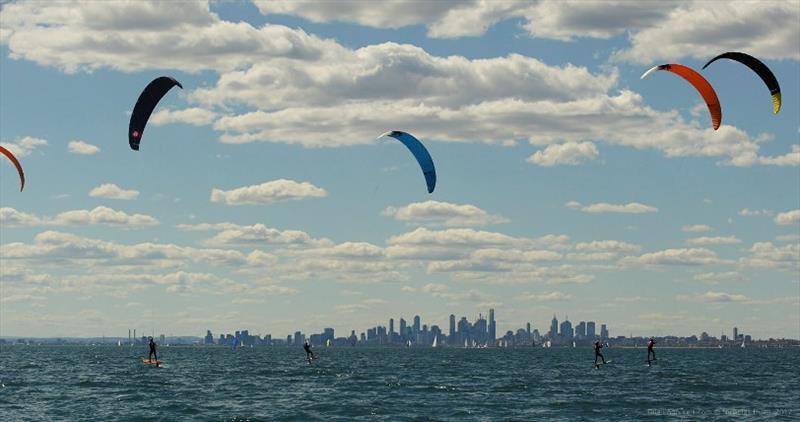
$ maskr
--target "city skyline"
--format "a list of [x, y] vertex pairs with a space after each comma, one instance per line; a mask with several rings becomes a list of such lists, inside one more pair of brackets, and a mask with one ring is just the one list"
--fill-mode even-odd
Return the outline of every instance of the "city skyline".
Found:
[[[94, 336], [136, 329], [159, 333], [233, 332], [245, 328], [281, 333], [388, 325], [388, 317], [413, 325], [414, 315], [449, 329], [449, 314], [475, 316], [496, 309], [496, 338], [531, 323], [546, 332], [553, 314], [597, 322], [626, 335], [718, 333], [736, 326], [756, 337], [800, 337], [800, 28], [800, 10], [793, 1], [727, 2], [650, 2], [472, 1], [397, 2], [365, 12], [355, 1], [336, 7], [306, 7], [303, 2], [260, 1], [141, 2], [0, 1], [0, 144], [16, 155], [25, 171], [24, 192], [14, 164], [0, 155], [0, 336]], [[706, 103], [690, 83], [670, 72], [642, 73], [665, 62], [692, 67], [715, 88], [723, 120], [715, 130]], [[134, 105], [147, 84], [165, 75], [179, 82], [157, 104], [144, 131], [129, 131]], [[727, 59], [703, 65], [725, 51], [742, 51], [764, 62], [779, 82], [783, 101], [777, 114], [763, 81], [747, 65]], [[425, 145], [435, 165], [435, 190], [410, 149], [396, 139], [379, 135], [394, 130], [409, 132]]]

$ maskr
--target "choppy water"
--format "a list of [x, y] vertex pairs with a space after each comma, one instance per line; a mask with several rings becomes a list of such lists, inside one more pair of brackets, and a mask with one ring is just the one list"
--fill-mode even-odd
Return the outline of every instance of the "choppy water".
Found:
[[800, 420], [799, 349], [714, 349], [698, 350], [660, 349], [656, 366], [646, 367], [644, 349], [606, 349], [605, 354], [613, 363], [593, 370], [591, 349], [403, 349], [335, 348], [319, 350], [321, 359], [308, 366], [301, 348], [245, 348], [161, 347], [158, 354], [166, 363], [164, 369], [141, 364], [147, 348], [99, 346], [5, 346], [0, 349], [0, 420], [479, 420], [662, 420], [667, 419]]

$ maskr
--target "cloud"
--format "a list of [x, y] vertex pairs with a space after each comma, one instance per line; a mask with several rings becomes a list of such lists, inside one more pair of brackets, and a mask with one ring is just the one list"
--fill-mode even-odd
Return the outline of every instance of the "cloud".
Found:
[[597, 203], [586, 205], [585, 206], [575, 201], [571, 201], [565, 204], [566, 207], [571, 209], [580, 210], [587, 213], [626, 213], [630, 214], [653, 213], [658, 212], [657, 208], [647, 205], [635, 202], [624, 204]]
[[128, 214], [102, 205], [90, 210], [74, 210], [63, 212], [51, 218], [47, 217], [40, 217], [5, 207], [0, 209], [0, 222], [11, 227], [54, 225], [104, 225], [134, 227], [138, 227], [158, 225], [158, 220], [152, 216], [141, 214]]
[[798, 45], [800, 29], [796, 24], [800, 18], [800, 11], [793, 2], [752, 2], [748, 1], [712, 2], [698, 2], [676, 3], [666, 16], [634, 32], [630, 37], [631, 47], [618, 52], [616, 58], [639, 63], [649, 63], [660, 60], [673, 60], [684, 57], [691, 57], [706, 60], [723, 51], [744, 51], [763, 59], [785, 59], [800, 60], [800, 49]]
[[710, 250], [702, 248], [691, 248], [687, 249], [668, 249], [651, 253], [647, 253], [637, 257], [633, 256], [623, 257], [619, 263], [625, 266], [634, 265], [657, 265], [655, 266], [687, 265], [691, 266], [698, 265], [711, 265], [725, 263], [725, 261], [718, 257], [717, 254]]
[[247, 205], [268, 204], [283, 201], [325, 197], [328, 193], [323, 189], [315, 186], [308, 182], [297, 182], [292, 180], [282, 179], [271, 181], [256, 185], [246, 186], [227, 191], [215, 188], [212, 191], [210, 198], [211, 202], [223, 202], [228, 205]]
[[544, 166], [567, 165], [578, 165], [585, 161], [594, 160], [599, 157], [599, 153], [595, 145], [591, 142], [568, 142], [563, 144], [555, 144], [547, 146], [544, 150], [538, 151], [529, 157], [527, 161], [533, 164]]
[[0, 210], [0, 224], [5, 227], [18, 227], [35, 226], [43, 224], [42, 219], [32, 214], [22, 212], [10, 207], [2, 207]]
[[159, 224], [158, 220], [151, 216], [140, 214], [128, 214], [122, 211], [118, 211], [104, 206], [99, 206], [91, 210], [74, 210], [61, 213], [48, 222], [48, 224], [61, 225], [93, 225], [98, 224], [122, 226], [150, 226]]
[[705, 232], [713, 230], [710, 226], [706, 225], [696, 224], [698, 225], [685, 225], [680, 229], [684, 232]]
[[109, 183], [105, 183], [93, 188], [89, 193], [89, 197], [96, 197], [112, 199], [127, 200], [131, 200], [136, 199], [139, 195], [139, 191], [135, 190], [126, 190], [121, 188], [115, 184]]
[[206, 109], [193, 107], [180, 110], [164, 109], [156, 112], [150, 117], [149, 123], [156, 125], [165, 125], [175, 123], [184, 123], [199, 126], [211, 125], [217, 117], [217, 113]]
[[756, 242], [749, 250], [749, 255], [740, 259], [740, 264], [745, 267], [766, 269], [787, 270], [796, 272], [800, 271], [800, 243], [787, 244], [782, 246], [777, 246], [770, 242]]
[[693, 278], [698, 281], [716, 284], [716, 283], [721, 282], [741, 281], [745, 279], [743, 275], [739, 273], [734, 271], [728, 272], [714, 272], [695, 274]]
[[4, 147], [14, 154], [18, 159], [29, 155], [39, 147], [47, 145], [49, 144], [46, 140], [28, 136], [20, 138], [18, 138], [12, 141], [8, 141], [0, 142], [0, 145]]
[[765, 209], [759, 210], [751, 210], [747, 208], [745, 208], [736, 213], [740, 216], [750, 217], [753, 216], [769, 216], [773, 215], [773, 211]]
[[601, 240], [603, 241], [580, 242], [575, 245], [575, 249], [578, 251], [589, 252], [618, 252], [622, 253], [637, 252], [641, 250], [641, 246], [637, 245], [615, 240]]
[[712, 245], [728, 245], [741, 243], [741, 240], [732, 235], [728, 236], [706, 237], [699, 237], [689, 239], [685, 242], [690, 245], [697, 245], [701, 246]]
[[530, 293], [523, 293], [519, 298], [520, 300], [535, 301], [541, 302], [560, 301], [565, 301], [571, 299], [572, 297], [571, 295], [556, 291], [546, 292], [540, 294]]
[[743, 302], [747, 302], [751, 300], [751, 299], [744, 295], [738, 294], [733, 294], [722, 292], [707, 291], [698, 297], [705, 302], [714, 303], [722, 303]]
[[80, 140], [73, 140], [68, 143], [68, 151], [71, 153], [85, 155], [93, 155], [100, 152], [100, 148], [94, 145], [85, 142]]
[[307, 59], [325, 56], [341, 48], [334, 42], [320, 39], [304, 32], [279, 25], [267, 25], [257, 28], [247, 23], [226, 21], [211, 12], [207, 1], [149, 2], [83, 3], [66, 1], [62, 2], [27, 2], [3, 4], [4, 25], [0, 42], [7, 45], [11, 58], [29, 60], [41, 65], [55, 66], [69, 73], [109, 68], [124, 72], [134, 72], [149, 69], [175, 69], [192, 72], [208, 69], [222, 70], [239, 68], [269, 58], [290, 58]]
[[281, 230], [269, 227], [262, 224], [257, 224], [249, 226], [239, 226], [223, 224], [218, 228], [222, 229], [213, 237], [205, 242], [210, 245], [307, 245], [316, 242], [308, 233], [296, 230]]
[[403, 221], [419, 224], [430, 224], [454, 227], [480, 226], [509, 222], [504, 217], [490, 214], [474, 205], [466, 204], [456, 204], [429, 200], [429, 201], [413, 203], [398, 208], [394, 207], [387, 207], [382, 214]]
[[780, 213], [774, 218], [774, 222], [779, 225], [791, 225], [800, 223], [800, 209], [791, 210], [786, 212]]

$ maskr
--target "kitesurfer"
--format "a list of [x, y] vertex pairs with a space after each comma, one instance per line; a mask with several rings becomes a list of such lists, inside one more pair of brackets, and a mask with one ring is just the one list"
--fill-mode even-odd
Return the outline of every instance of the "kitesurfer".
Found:
[[303, 346], [304, 349], [307, 355], [307, 359], [310, 363], [312, 359], [316, 358], [312, 350], [308, 340], [306, 340]]
[[[153, 338], [154, 337], [149, 337], [149, 351], [148, 358], [152, 363], [153, 361], [157, 364], [155, 365], [158, 366], [158, 359], [156, 351], [156, 344]], [[152, 359], [154, 358], [155, 360]]]
[[651, 361], [650, 357], [652, 353], [652, 360], [655, 362], [656, 358], [654, 350], [654, 346], [656, 343], [653, 337], [650, 337], [650, 338], [647, 344], [647, 359], [648, 365]]
[[594, 341], [594, 345], [595, 359], [594, 364], [597, 365], [597, 361], [598, 357], [601, 358], [603, 364], [605, 364], [606, 363], [603, 355], [600, 350], [603, 347], [599, 340]]

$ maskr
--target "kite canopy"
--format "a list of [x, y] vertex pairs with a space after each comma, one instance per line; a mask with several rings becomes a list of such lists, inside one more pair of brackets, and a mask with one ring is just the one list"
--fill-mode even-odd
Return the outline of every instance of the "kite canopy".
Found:
[[23, 170], [19, 162], [12, 152], [5, 148], [0, 145], [0, 152], [4, 155], [13, 163], [17, 170], [20, 178], [21, 183], [20, 192], [22, 192], [24, 188], [25, 183], [25, 179]]
[[717, 96], [713, 88], [708, 81], [695, 71], [689, 67], [678, 64], [663, 64], [652, 68], [645, 72], [640, 78], [643, 79], [652, 73], [659, 70], [663, 70], [671, 72], [681, 77], [693, 85], [700, 94], [706, 103], [710, 113], [713, 127], [716, 131], [720, 125], [722, 117], [721, 107]]
[[761, 78], [768, 88], [772, 97], [774, 115], [778, 113], [781, 107], [781, 95], [779, 83], [771, 70], [761, 61], [747, 54], [739, 52], [726, 52], [715, 57], [705, 64], [703, 70], [718, 59], [728, 59], [740, 62], [748, 67], [753, 71]]
[[151, 81], [145, 88], [140, 95], [134, 107], [129, 124], [129, 144], [132, 150], [139, 150], [139, 145], [147, 122], [154, 109], [163, 96], [173, 87], [176, 85], [182, 89], [182, 85], [176, 79], [166, 76], [162, 76]]
[[422, 143], [415, 137], [405, 132], [399, 131], [392, 131], [384, 133], [377, 138], [390, 137], [402, 142], [412, 153], [418, 162], [426, 180], [428, 193], [433, 193], [436, 183], [436, 174], [433, 161], [428, 151]]

